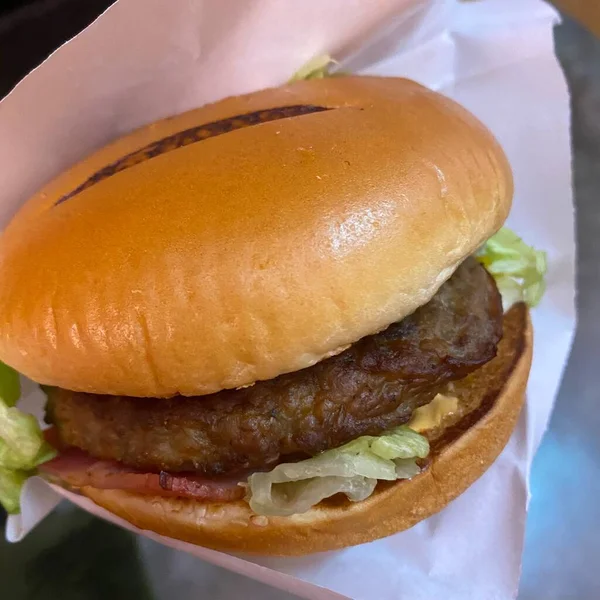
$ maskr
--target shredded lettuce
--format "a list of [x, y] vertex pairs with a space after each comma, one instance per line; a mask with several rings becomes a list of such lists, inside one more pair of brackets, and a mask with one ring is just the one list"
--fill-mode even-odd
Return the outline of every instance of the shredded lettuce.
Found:
[[545, 276], [547, 269], [547, 257], [545, 252], [537, 250], [527, 244], [511, 230], [505, 227], [490, 238], [478, 253], [477, 258], [495, 278], [498, 288], [502, 295], [504, 308], [507, 309], [516, 302], [524, 301], [531, 307], [537, 306], [545, 291]]
[[53, 458], [57, 452], [45, 441], [37, 420], [31, 415], [22, 412], [14, 406], [19, 398], [20, 390], [18, 374], [12, 369], [0, 362], [0, 502], [10, 514], [19, 512], [19, 499], [22, 486], [25, 480], [34, 473], [37, 466]]
[[338, 63], [328, 55], [322, 55], [314, 58], [309, 61], [302, 67], [290, 78], [289, 82], [312, 79], [319, 79], [331, 76], [329, 69]]
[[16, 514], [20, 512], [20, 495], [22, 487], [29, 475], [23, 471], [17, 471], [0, 467], [0, 503], [9, 514]]
[[15, 406], [21, 394], [20, 379], [18, 374], [15, 370], [1, 362], [0, 363], [0, 396], [8, 407]]
[[255, 473], [249, 477], [247, 499], [252, 509], [256, 514], [270, 516], [288, 516], [305, 512], [325, 498], [342, 492], [352, 501], [362, 501], [373, 493], [378, 480], [410, 479], [421, 471], [415, 459], [427, 457], [429, 450], [429, 440], [407, 427], [402, 426], [378, 436], [364, 436], [338, 448], [326, 451], [312, 458], [295, 463], [280, 464], [268, 473]]

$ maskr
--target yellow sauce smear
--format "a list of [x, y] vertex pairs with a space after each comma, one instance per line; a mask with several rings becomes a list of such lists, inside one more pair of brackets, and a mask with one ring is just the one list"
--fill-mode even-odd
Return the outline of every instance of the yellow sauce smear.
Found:
[[437, 394], [429, 404], [420, 407], [415, 410], [408, 426], [415, 431], [420, 433], [434, 429], [440, 426], [445, 418], [454, 414], [458, 409], [458, 397]]

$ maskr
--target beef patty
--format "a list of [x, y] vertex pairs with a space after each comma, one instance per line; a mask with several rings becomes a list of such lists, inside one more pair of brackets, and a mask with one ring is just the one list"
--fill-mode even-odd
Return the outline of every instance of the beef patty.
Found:
[[380, 333], [363, 338], [338, 355], [322, 361], [308, 368], [237, 390], [227, 390], [206, 396], [163, 399], [95, 395], [56, 389], [49, 394], [49, 418], [56, 425], [62, 442], [85, 450], [95, 457], [120, 461], [128, 466], [151, 471], [194, 471], [211, 475], [234, 472], [243, 469], [268, 467], [285, 457], [311, 455], [340, 445], [361, 435], [374, 435], [408, 421], [416, 408], [429, 402], [448, 381], [462, 378], [493, 358], [502, 333], [502, 309], [500, 296], [492, 277], [472, 258], [468, 258], [428, 303], [409, 316]]

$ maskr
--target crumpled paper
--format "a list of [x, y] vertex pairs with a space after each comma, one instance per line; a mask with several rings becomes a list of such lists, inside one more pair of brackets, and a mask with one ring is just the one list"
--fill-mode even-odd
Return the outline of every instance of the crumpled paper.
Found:
[[[308, 598], [449, 599], [513, 598], [517, 592], [528, 495], [528, 474], [532, 458], [546, 427], [574, 332], [574, 223], [571, 190], [568, 90], [553, 51], [552, 27], [558, 16], [541, 0], [485, 0], [477, 2], [450, 0], [306, 0], [297, 3], [266, 0], [243, 3], [231, 0], [120, 0], [91, 26], [52, 55], [0, 103], [0, 226], [4, 226], [17, 207], [50, 178], [108, 141], [140, 125], [230, 95], [282, 83], [300, 66], [317, 54], [328, 53], [341, 60], [342, 70], [413, 78], [458, 100], [487, 124], [505, 148], [515, 173], [515, 203], [508, 223], [530, 243], [549, 252], [548, 291], [533, 316], [536, 340], [527, 404], [514, 435], [498, 460], [477, 483], [440, 513], [408, 531], [372, 543], [340, 551], [297, 558], [243, 557], [211, 551], [146, 532], [139, 533], [208, 561]], [[6, 537], [14, 542], [24, 536], [63, 496], [95, 514], [133, 530], [131, 526], [84, 499], [34, 478], [27, 483], [22, 496], [22, 515], [9, 518]], [[22, 405], [38, 414], [43, 400], [33, 385], [26, 386]]]

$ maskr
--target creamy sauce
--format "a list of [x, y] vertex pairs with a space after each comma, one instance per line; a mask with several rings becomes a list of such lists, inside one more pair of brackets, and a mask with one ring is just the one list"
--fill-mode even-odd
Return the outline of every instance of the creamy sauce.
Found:
[[440, 426], [445, 418], [454, 414], [458, 408], [458, 398], [454, 396], [450, 396], [437, 394], [430, 403], [416, 409], [408, 425], [412, 429], [420, 433], [426, 431], [434, 429]]

